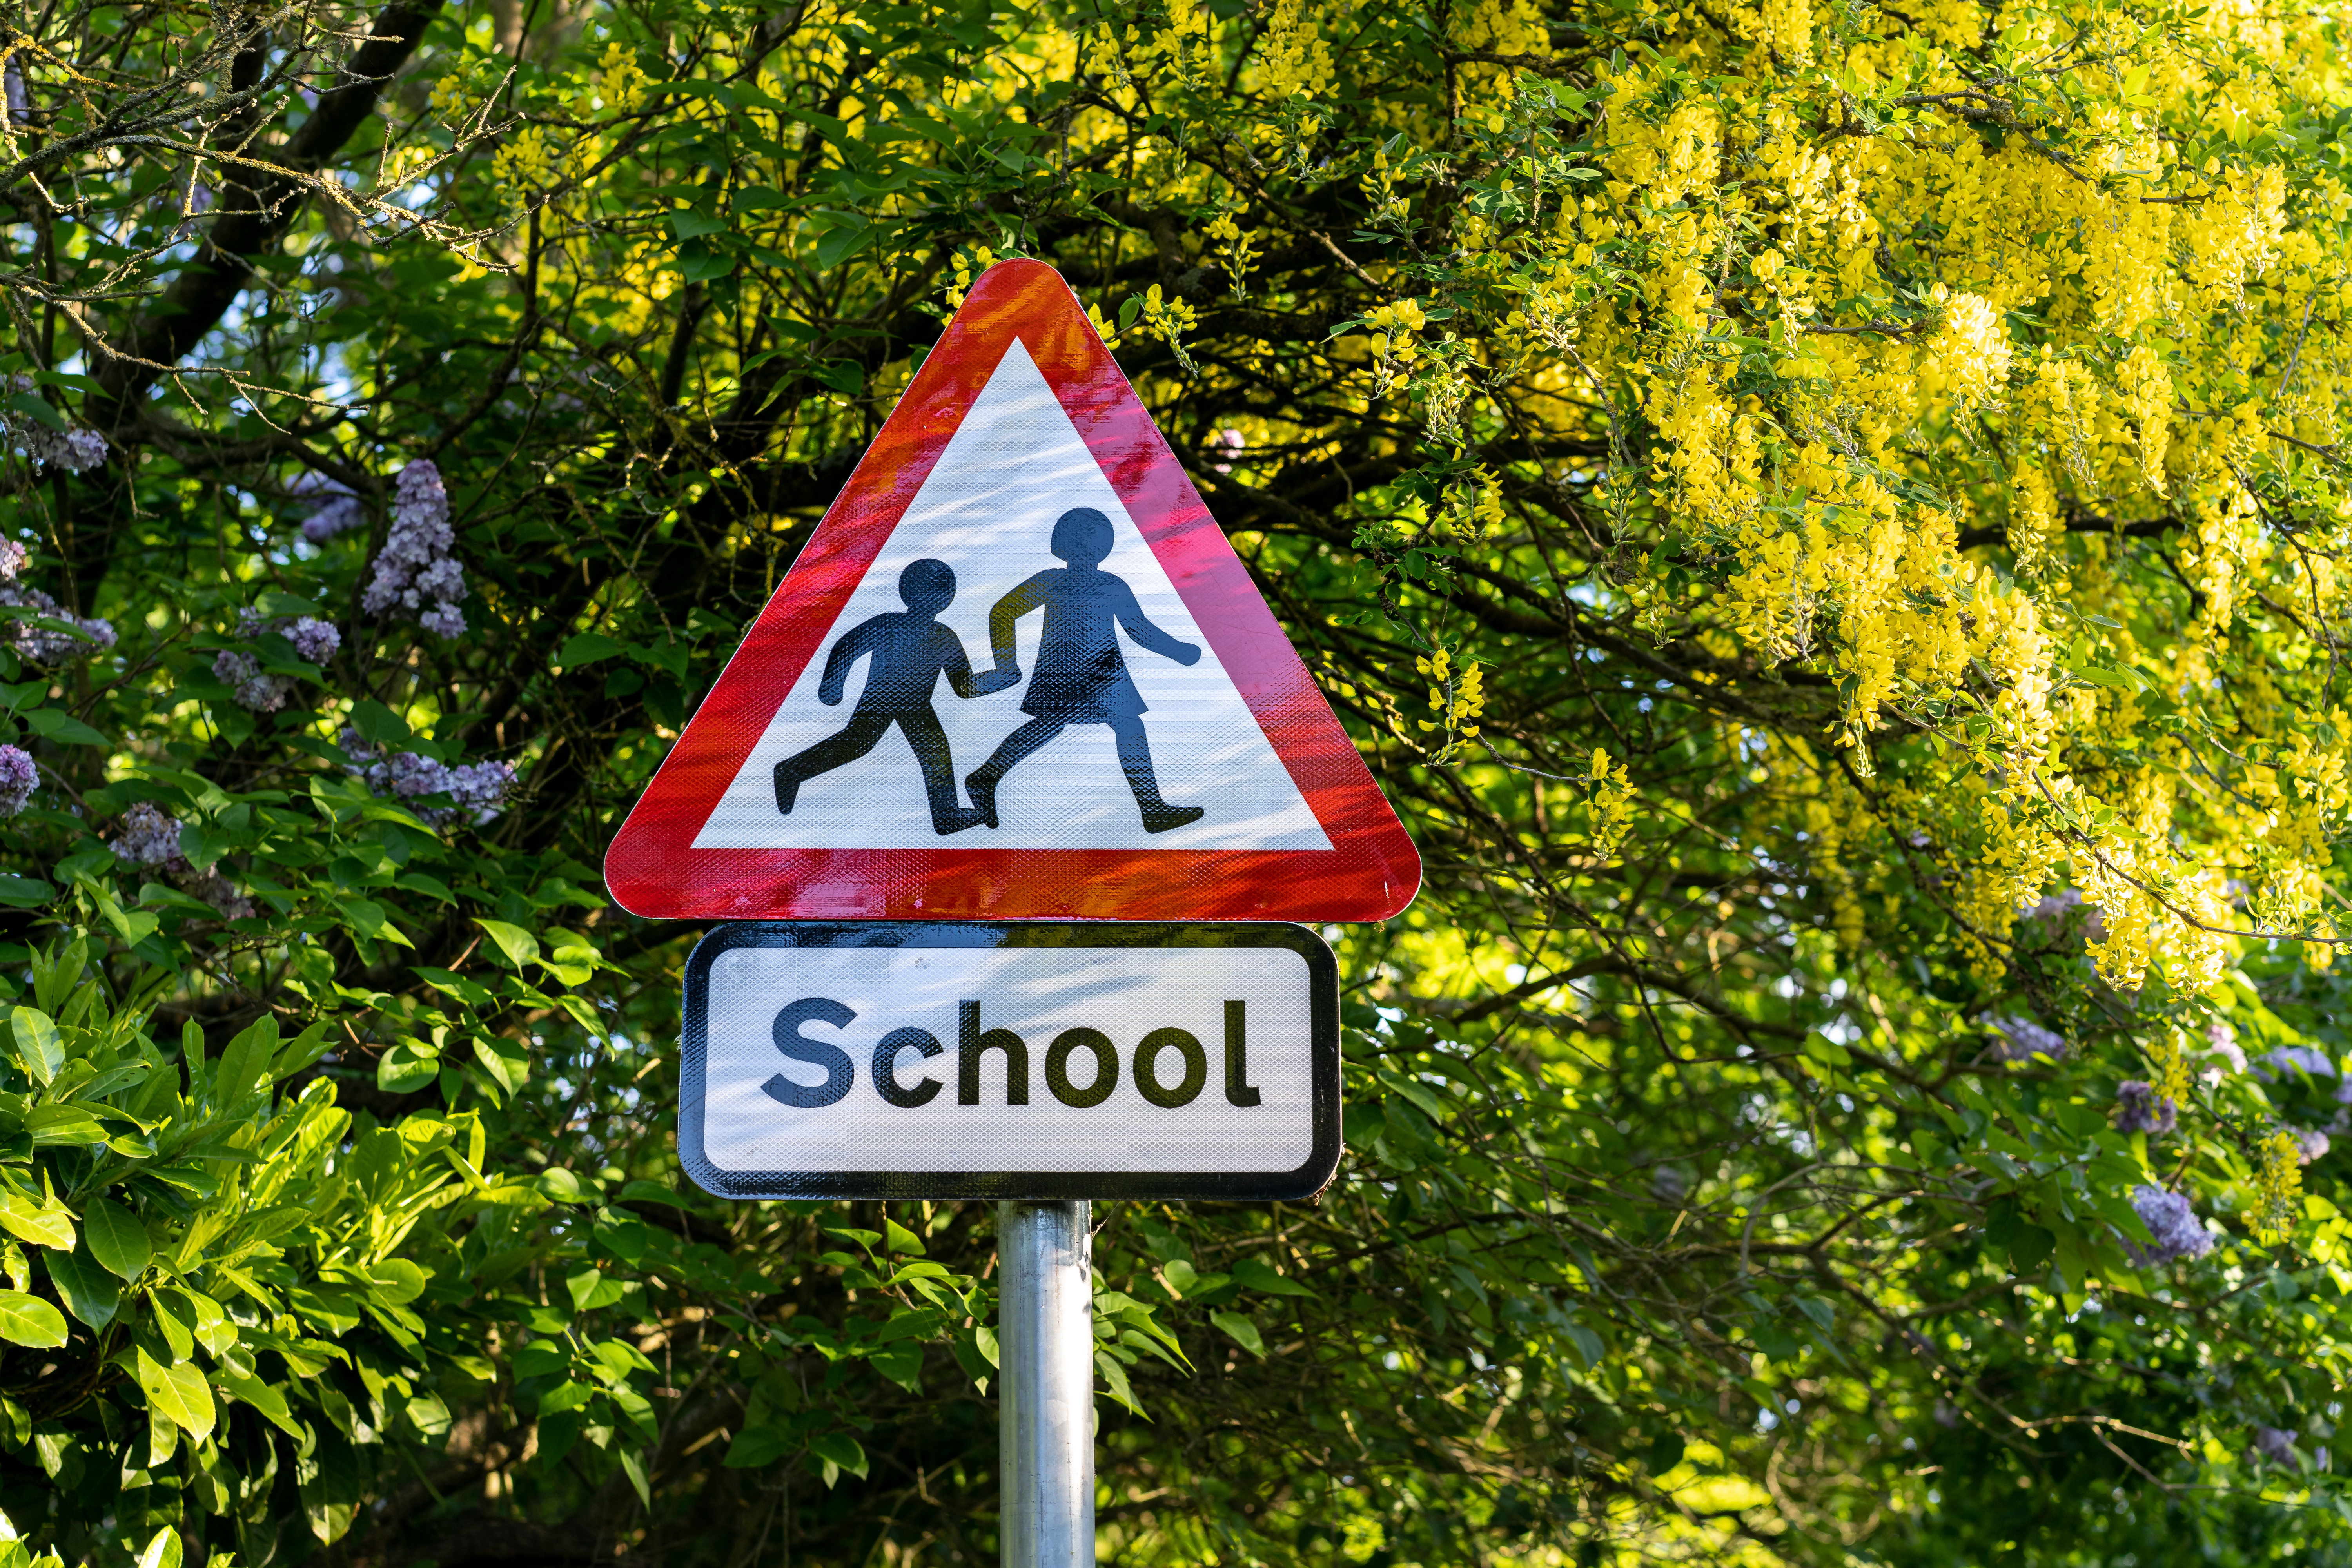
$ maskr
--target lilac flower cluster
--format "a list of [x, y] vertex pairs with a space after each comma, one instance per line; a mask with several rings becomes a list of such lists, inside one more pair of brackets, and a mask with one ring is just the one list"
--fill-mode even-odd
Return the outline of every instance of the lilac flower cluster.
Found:
[[2003, 1045], [1997, 1049], [2000, 1059], [2010, 1061], [2027, 1061], [2038, 1055], [2046, 1056], [2055, 1060], [2063, 1060], [2071, 1053], [2071, 1047], [2064, 1038], [2053, 1031], [2021, 1016], [1987, 1016], [1984, 1022], [2003, 1037]]
[[131, 867], [158, 872], [182, 890], [213, 906], [226, 919], [249, 919], [257, 912], [252, 901], [236, 889], [214, 867], [199, 871], [185, 858], [179, 842], [180, 823], [154, 805], [143, 802], [133, 805], [120, 821], [110, 846], [118, 860]]
[[311, 504], [311, 509], [299, 526], [303, 539], [313, 544], [321, 544], [363, 521], [364, 514], [360, 499], [345, 486], [326, 474], [307, 470], [293, 480], [288, 488], [290, 494]]
[[2227, 1074], [2241, 1073], [2247, 1069], [2247, 1062], [2242, 1048], [2237, 1045], [2233, 1028], [2224, 1021], [2217, 1018], [2209, 1022], [2206, 1028], [2209, 1049], [2191, 1054], [2207, 1064], [2199, 1072], [2200, 1079], [2210, 1086], [2220, 1084]]
[[0, 605], [29, 610], [36, 616], [78, 627], [79, 634], [40, 626], [30, 618], [0, 621], [0, 635], [5, 635], [16, 653], [28, 663], [47, 665], [114, 646], [117, 637], [110, 622], [102, 618], [76, 616], [66, 611], [51, 595], [20, 584], [16, 579], [28, 556], [24, 546], [14, 540], [0, 539]]
[[2289, 1131], [2297, 1146], [2299, 1164], [2308, 1164], [2326, 1154], [2332, 1147], [2332, 1141], [2327, 1131], [2316, 1129], [2295, 1128]]
[[2125, 1080], [2117, 1089], [2118, 1110], [2116, 1122], [2119, 1131], [2128, 1134], [2140, 1132], [2160, 1135], [2171, 1132], [2177, 1127], [2178, 1109], [2172, 1097], [2158, 1098], [2152, 1084], [2143, 1080]]
[[462, 636], [467, 623], [456, 602], [467, 595], [462, 566], [453, 558], [454, 539], [446, 489], [435, 465], [427, 459], [404, 465], [398, 477], [391, 527], [384, 546], [374, 562], [374, 575], [363, 596], [363, 610], [373, 616], [398, 607], [415, 615], [420, 625], [444, 637]]
[[2084, 910], [2081, 922], [2083, 933], [2087, 940], [2096, 942], [2105, 940], [2107, 932], [2103, 913], [2097, 905], [2086, 905], [2079, 889], [2069, 888], [2044, 897], [2024, 912], [2031, 918], [2055, 923], [2063, 921], [2069, 913], [2079, 909]]
[[[76, 474], [104, 463], [110, 446], [103, 436], [91, 427], [75, 426], [60, 430], [37, 417], [11, 415], [0, 417], [0, 430], [34, 461]], [[26, 396], [37, 396], [31, 375], [20, 374], [8, 378], [7, 390]]]
[[2257, 1425], [2254, 1428], [2253, 1451], [2261, 1457], [2279, 1464], [2292, 1463], [2294, 1458], [2293, 1431]]
[[414, 752], [384, 755], [367, 743], [355, 729], [345, 728], [338, 742], [353, 762], [349, 771], [361, 778], [373, 794], [408, 803], [427, 795], [446, 795], [454, 804], [449, 806], [412, 806], [424, 822], [436, 828], [462, 823], [480, 826], [495, 818], [512, 787], [517, 772], [511, 763], [491, 761], [453, 767]]
[[37, 783], [37, 766], [28, 752], [12, 744], [0, 744], [0, 817], [13, 817], [25, 808]]
[[[215, 677], [234, 689], [234, 700], [251, 711], [267, 712], [281, 709], [294, 689], [295, 681], [289, 677], [265, 672], [256, 654], [242, 650], [223, 650], [213, 664]], [[250, 639], [273, 632], [289, 640], [298, 657], [311, 664], [323, 666], [341, 648], [341, 636], [335, 626], [311, 617], [267, 617], [248, 606], [239, 611], [239, 636]]]
[[2314, 1078], [2334, 1078], [2337, 1076], [2336, 1064], [2326, 1053], [2313, 1047], [2289, 1046], [2276, 1048], [2264, 1055], [2256, 1068], [2257, 1074], [2267, 1081], [2290, 1071], [2299, 1071]]
[[2160, 1266], [2183, 1258], [2195, 1259], [2213, 1250], [2214, 1239], [2196, 1215], [2187, 1196], [2151, 1185], [2143, 1184], [2134, 1187], [2130, 1201], [2154, 1238], [2154, 1247], [2144, 1247], [2127, 1240], [2125, 1248], [2136, 1263], [2143, 1267]]

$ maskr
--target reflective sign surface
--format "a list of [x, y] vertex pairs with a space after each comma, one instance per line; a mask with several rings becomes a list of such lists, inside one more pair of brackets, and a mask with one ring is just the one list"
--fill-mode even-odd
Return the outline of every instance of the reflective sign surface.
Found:
[[1421, 871], [1412, 844], [1234, 551], [1063, 279], [1040, 263], [1000, 263], [981, 279], [614, 841], [605, 872], [615, 899], [640, 915], [688, 918], [1383, 920], [1411, 902]]
[[1318, 1191], [1335, 1169], [1339, 1145], [1337, 968], [1319, 937], [1297, 926], [761, 922], [719, 927], [698, 945], [688, 967], [679, 1138], [682, 1160], [698, 1184], [719, 1196], [1296, 1198]]

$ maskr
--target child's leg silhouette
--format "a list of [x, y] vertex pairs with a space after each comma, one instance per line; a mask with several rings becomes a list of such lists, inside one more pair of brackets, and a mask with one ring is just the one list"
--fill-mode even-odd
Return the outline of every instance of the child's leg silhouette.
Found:
[[775, 765], [774, 775], [775, 796], [780, 813], [792, 813], [799, 787], [807, 780], [853, 762], [869, 752], [898, 718], [894, 713], [856, 710], [847, 725], [838, 733]]
[[1171, 806], [1160, 795], [1143, 723], [1139, 716], [1126, 715], [1110, 718], [1121, 767], [1137, 799], [1147, 831], [1157, 834], [1199, 820], [1205, 814], [1202, 806]]
[[992, 756], [966, 780], [973, 806], [989, 827], [999, 826], [994, 793], [1003, 775], [1022, 760], [1048, 742], [1065, 728], [1065, 721], [1048, 715], [1031, 718], [1004, 739]]
[[977, 825], [985, 819], [981, 812], [962, 805], [958, 798], [950, 744], [933, 709], [927, 706], [898, 715], [900, 726], [922, 770], [935, 831], [943, 836]]

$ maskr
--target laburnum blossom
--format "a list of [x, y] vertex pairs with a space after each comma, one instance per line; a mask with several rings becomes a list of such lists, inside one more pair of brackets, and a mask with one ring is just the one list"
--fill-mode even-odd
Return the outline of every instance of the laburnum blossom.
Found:
[[225, 919], [249, 919], [257, 915], [256, 906], [213, 867], [198, 870], [187, 859], [180, 845], [180, 824], [152, 803], [135, 803], [121, 818], [110, 845], [118, 860], [131, 867], [155, 872], [184, 891], [214, 907]]
[[2212, 1250], [2215, 1239], [2197, 1217], [2186, 1195], [2152, 1185], [2144, 1184], [2134, 1187], [2129, 1200], [2154, 1238], [2152, 1247], [2126, 1240], [2126, 1250], [2143, 1267], [2167, 1264], [2179, 1258], [2198, 1259]]
[[[215, 677], [233, 688], [234, 700], [248, 710], [262, 713], [281, 709], [295, 689], [293, 678], [265, 671], [258, 658], [250, 651], [234, 649], [222, 651], [214, 661]], [[341, 647], [341, 634], [332, 625], [312, 617], [268, 617], [249, 607], [240, 610], [239, 635], [250, 640], [268, 633], [284, 637], [292, 646], [297, 656], [308, 663], [323, 666]]]
[[12, 744], [0, 744], [0, 817], [15, 816], [25, 808], [37, 783], [37, 766], [28, 752]]
[[420, 625], [446, 638], [462, 635], [467, 626], [457, 602], [467, 595], [463, 569], [453, 556], [454, 539], [446, 489], [436, 466], [427, 459], [406, 464], [397, 478], [391, 529], [373, 566], [373, 576], [363, 595], [362, 607], [371, 616], [398, 609], [414, 616]]
[[[23, 585], [16, 580], [28, 557], [25, 547], [17, 541], [0, 539], [0, 606], [13, 606], [30, 614], [0, 621], [0, 632], [19, 658], [32, 664], [47, 665], [113, 647], [117, 636], [109, 620], [77, 616], [65, 610], [53, 596]], [[43, 625], [39, 622], [57, 622], [63, 626]]]
[[[414, 752], [385, 754], [368, 743], [355, 729], [342, 730], [339, 743], [352, 761], [349, 769], [376, 795], [407, 802], [419, 817], [435, 828], [463, 823], [480, 826], [495, 818], [512, 787], [517, 771], [510, 763], [495, 761], [452, 766]], [[414, 805], [419, 797], [444, 795], [454, 804], [445, 806]]]

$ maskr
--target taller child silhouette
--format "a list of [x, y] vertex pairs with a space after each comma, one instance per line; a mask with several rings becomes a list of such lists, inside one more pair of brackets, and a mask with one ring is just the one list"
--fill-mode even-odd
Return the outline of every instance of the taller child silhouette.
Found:
[[1147, 618], [1124, 579], [1098, 569], [1115, 544], [1112, 524], [1100, 510], [1079, 507], [1065, 512], [1054, 526], [1050, 548], [1068, 567], [1040, 572], [1005, 595], [991, 610], [990, 629], [995, 668], [980, 680], [988, 691], [1018, 678], [1014, 628], [1020, 617], [1042, 606], [1045, 617], [1037, 664], [1020, 707], [1033, 718], [1011, 733], [967, 782], [973, 805], [989, 826], [997, 826], [996, 791], [1004, 773], [1071, 724], [1108, 724], [1113, 730], [1121, 767], [1139, 805], [1147, 831], [1160, 834], [1202, 817], [1203, 807], [1171, 805], [1160, 795], [1141, 717], [1148, 710], [1127, 668], [1117, 635], [1120, 626], [1140, 646], [1189, 667], [1199, 660], [1202, 649], [1171, 637]]
[[994, 818], [958, 803], [950, 744], [930, 702], [942, 672], [958, 696], [966, 700], [1002, 689], [1018, 679], [1017, 669], [998, 669], [976, 679], [958, 635], [935, 618], [956, 596], [954, 571], [941, 561], [927, 558], [910, 563], [900, 574], [898, 590], [908, 613], [886, 613], [870, 617], [844, 635], [831, 650], [817, 694], [828, 707], [841, 703], [848, 673], [858, 658], [871, 653], [873, 661], [850, 721], [840, 732], [775, 765], [775, 796], [779, 811], [789, 816], [803, 783], [867, 754], [894, 723], [902, 730], [922, 770], [935, 831], [942, 837]]

